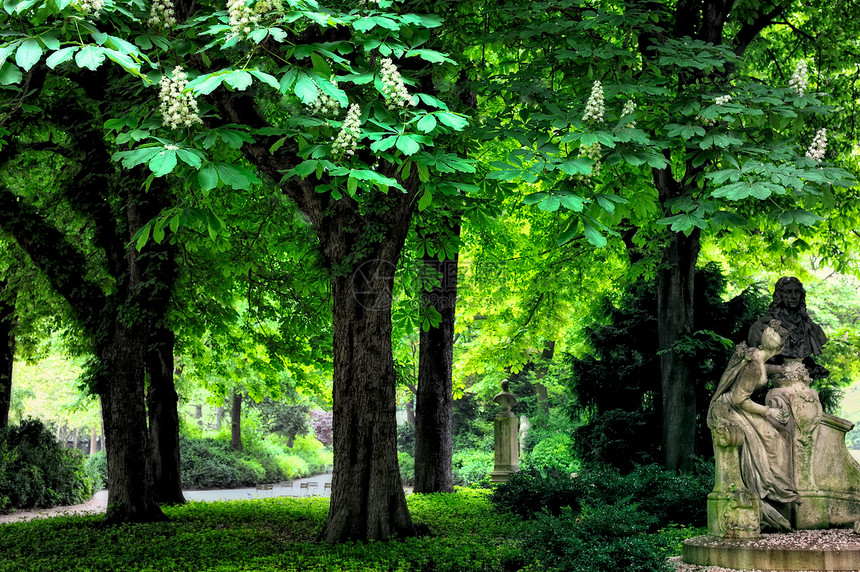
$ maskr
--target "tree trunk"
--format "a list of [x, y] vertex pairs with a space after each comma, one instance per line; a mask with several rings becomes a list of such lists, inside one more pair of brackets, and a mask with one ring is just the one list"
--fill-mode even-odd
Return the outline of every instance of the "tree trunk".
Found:
[[333, 278], [333, 342], [334, 356], [333, 419], [334, 465], [331, 500], [325, 536], [330, 541], [385, 539], [394, 534], [404, 537], [415, 533], [407, 507], [397, 462], [395, 377], [391, 340], [391, 304], [395, 267], [405, 235], [385, 237], [375, 259], [368, 256], [357, 262], [352, 275]]
[[[430, 305], [440, 313], [441, 321], [438, 327], [430, 327], [426, 332], [422, 329], [419, 335], [419, 373], [415, 427], [415, 482], [414, 491], [420, 493], [453, 492], [452, 461], [453, 437], [452, 427], [453, 417], [452, 374], [454, 333], [458, 270], [458, 255], [450, 260], [439, 261], [428, 254], [422, 258], [423, 266], [442, 275], [440, 285], [423, 294], [423, 302]], [[454, 234], [458, 237], [460, 228], [457, 223]]]
[[98, 435], [95, 427], [91, 427], [90, 432], [89, 455], [91, 456], [97, 453], [98, 451], [97, 445], [97, 441]]
[[700, 231], [696, 229], [688, 236], [678, 233], [671, 233], [669, 243], [664, 253], [663, 263], [657, 277], [658, 342], [661, 355], [662, 417], [663, 421], [662, 438], [664, 465], [668, 470], [686, 470], [695, 451], [696, 415], [695, 380], [691, 379], [685, 359], [674, 350], [674, 346], [682, 337], [692, 333], [694, 313], [693, 302], [695, 269], [700, 247]]
[[149, 433], [152, 450], [152, 462], [156, 501], [161, 504], [181, 504], [185, 502], [182, 491], [180, 459], [178, 400], [173, 381], [174, 360], [173, 355], [175, 336], [171, 330], [161, 327], [154, 330], [152, 343], [147, 354], [147, 372], [149, 376], [149, 386], [147, 394], [147, 404], [149, 420]]
[[242, 398], [238, 391], [234, 391], [232, 396], [231, 419], [231, 447], [236, 451], [242, 451], [243, 447], [241, 437], [241, 418]]
[[152, 522], [166, 519], [155, 501], [144, 397], [144, 374], [143, 370], [148, 337], [135, 330], [136, 326], [123, 327], [114, 321], [108, 341], [102, 346], [99, 357], [103, 368], [99, 392], [101, 397], [107, 455], [109, 491], [106, 524], [116, 524], [131, 522]]
[[203, 422], [202, 418], [203, 414], [203, 404], [199, 404], [194, 406], [195, 407], [194, 418], [197, 419], [197, 423], [200, 430], [204, 429], [203, 428]]
[[215, 431], [220, 430], [222, 425], [225, 409], [222, 405], [216, 408]]
[[[8, 426], [10, 408], [11, 404], [12, 378], [15, 348], [14, 319], [14, 305], [4, 300], [0, 300], [0, 429]], [[0, 282], [0, 293], [6, 288], [6, 282]]]
[[414, 425], [416, 421], [415, 417], [414, 398], [411, 393], [409, 398], [405, 405], [407, 423]]

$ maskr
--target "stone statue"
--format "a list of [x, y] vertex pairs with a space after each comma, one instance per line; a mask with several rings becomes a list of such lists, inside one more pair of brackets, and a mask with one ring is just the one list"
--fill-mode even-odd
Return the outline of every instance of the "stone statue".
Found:
[[806, 307], [806, 292], [800, 280], [795, 277], [782, 277], [776, 282], [772, 302], [766, 314], [751, 326], [748, 335], [748, 344], [754, 347], [760, 344], [762, 333], [770, 321], [777, 319], [788, 332], [783, 350], [776, 356], [772, 363], [780, 364], [792, 361], [802, 360], [812, 379], [826, 378], [830, 372], [815, 362], [812, 356], [821, 355], [823, 345], [827, 342], [827, 338], [820, 326], [809, 317]]
[[[754, 391], [767, 383], [766, 361], [782, 351], [788, 333], [777, 320], [773, 320], [761, 331], [759, 347], [750, 347], [745, 343], [739, 343], [711, 400], [707, 419], [708, 425], [715, 434], [735, 432], [734, 440], [740, 440], [740, 477], [748, 493], [758, 499], [760, 523], [777, 530], [790, 530], [791, 505], [799, 499], [794, 480], [792, 441], [786, 426], [790, 418], [788, 406], [772, 407], [752, 401], [751, 396]], [[803, 367], [798, 363], [779, 368], [791, 372]]]

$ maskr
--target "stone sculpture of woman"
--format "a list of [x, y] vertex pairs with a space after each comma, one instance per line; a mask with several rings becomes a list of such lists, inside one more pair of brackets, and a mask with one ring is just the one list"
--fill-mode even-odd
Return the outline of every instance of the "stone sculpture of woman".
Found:
[[778, 369], [790, 373], [801, 367], [800, 363], [783, 366], [766, 366], [765, 362], [782, 351], [788, 332], [774, 319], [766, 325], [761, 334], [759, 347], [749, 347], [744, 341], [738, 345], [711, 400], [707, 419], [708, 425], [715, 433], [729, 429], [738, 430], [743, 435], [740, 450], [740, 472], [743, 484], [750, 493], [760, 499], [760, 522], [777, 530], [790, 530], [791, 526], [786, 516], [790, 515], [790, 505], [799, 499], [793, 476], [792, 441], [785, 426], [789, 419], [788, 410], [768, 406], [751, 401], [753, 390], [767, 384], [767, 369]]

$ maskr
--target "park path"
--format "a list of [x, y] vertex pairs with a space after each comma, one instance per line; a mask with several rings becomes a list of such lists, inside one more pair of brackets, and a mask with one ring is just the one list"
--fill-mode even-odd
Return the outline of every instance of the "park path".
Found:
[[[231, 500], [244, 500], [285, 496], [329, 496], [331, 489], [326, 489], [325, 484], [331, 482], [332, 475], [328, 473], [293, 480], [293, 487], [285, 487], [275, 483], [270, 490], [260, 490], [256, 488], [225, 489], [215, 490], [191, 490], [183, 491], [186, 500], [208, 502]], [[85, 503], [77, 505], [55, 507], [48, 509], [40, 509], [21, 511], [6, 515], [0, 515], [0, 524], [4, 524], [58, 516], [66, 516], [104, 513], [106, 509], [108, 494], [107, 490], [102, 490], [95, 493], [91, 499]], [[301, 487], [302, 482], [311, 485], [306, 489]], [[310, 483], [317, 483], [316, 488]]]

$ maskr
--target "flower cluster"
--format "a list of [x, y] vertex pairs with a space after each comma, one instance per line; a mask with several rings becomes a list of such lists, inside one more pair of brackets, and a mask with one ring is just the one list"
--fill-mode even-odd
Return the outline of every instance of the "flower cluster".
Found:
[[788, 84], [797, 95], [802, 96], [808, 84], [808, 71], [806, 61], [801, 60], [797, 65], [793, 74]]
[[259, 14], [246, 5], [245, 0], [227, 0], [227, 5], [229, 16], [229, 23], [231, 31], [228, 37], [233, 37], [237, 36], [241, 37], [246, 36], [257, 27], [259, 20]]
[[174, 5], [172, 0], [153, 0], [150, 11], [150, 16], [147, 23], [154, 28], [170, 28], [176, 25], [176, 21]]
[[360, 117], [361, 111], [359, 105], [353, 103], [348, 110], [347, 115], [337, 136], [332, 146], [332, 154], [335, 158], [350, 157], [355, 154], [359, 137], [361, 132], [360, 125]]
[[81, 11], [86, 15], [90, 16], [94, 19], [98, 19], [100, 14], [101, 9], [103, 9], [105, 2], [104, 0], [80, 0], [78, 5]]
[[732, 96], [727, 94], [728, 95], [724, 95], [716, 97], [715, 101], [715, 105], [720, 106], [726, 105], [732, 101]]
[[827, 133], [825, 127], [817, 131], [812, 143], [808, 149], [805, 156], [808, 158], [812, 159], [819, 163], [824, 159], [827, 145]]
[[332, 97], [325, 94], [320, 94], [312, 104], [308, 106], [311, 112], [317, 115], [332, 117], [336, 115], [340, 107], [339, 103]]
[[380, 0], [360, 0], [356, 3], [360, 6], [358, 7], [367, 8], [374, 8], [378, 6], [380, 2]]
[[585, 155], [594, 161], [591, 170], [591, 176], [595, 176], [599, 174], [602, 166], [601, 160], [602, 160], [601, 144], [598, 141], [593, 144], [585, 147]]
[[[622, 118], [633, 113], [636, 107], [635, 101], [631, 100], [627, 100], [624, 104], [621, 114]], [[628, 127], [634, 127], [636, 123], [635, 121], [629, 121], [627, 124]]]
[[398, 107], [403, 107], [412, 104], [410, 96], [406, 88], [402, 77], [390, 58], [382, 59], [381, 80], [383, 87], [383, 92], [386, 102], [386, 106], [390, 109], [394, 109]]
[[160, 110], [163, 117], [163, 125], [173, 129], [183, 126], [189, 127], [196, 123], [203, 123], [198, 114], [198, 108], [197, 103], [190, 92], [185, 91], [188, 83], [186, 74], [181, 66], [176, 66], [172, 73], [172, 77], [163, 76], [159, 83], [160, 87]]
[[589, 99], [588, 99], [585, 112], [582, 119], [587, 122], [593, 120], [597, 122], [602, 121], [605, 113], [604, 94], [601, 82], [598, 80], [593, 84]]

